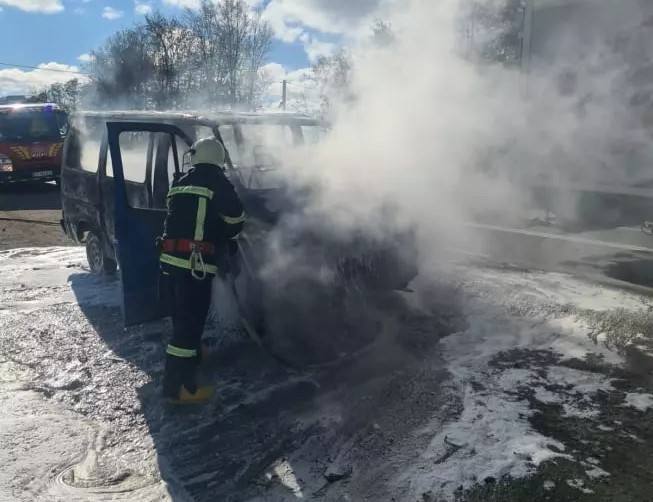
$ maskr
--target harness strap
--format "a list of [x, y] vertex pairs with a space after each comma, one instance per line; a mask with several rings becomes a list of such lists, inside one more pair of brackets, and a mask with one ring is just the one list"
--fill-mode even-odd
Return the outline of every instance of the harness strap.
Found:
[[192, 253], [194, 249], [205, 255], [209, 255], [215, 253], [215, 247], [213, 243], [206, 241], [199, 241], [188, 239], [164, 239], [163, 242], [162, 251], [168, 253], [175, 252], [188, 253]]
[[[180, 258], [167, 254], [163, 253], [160, 257], [160, 261], [165, 264], [191, 271], [192, 274], [196, 267], [196, 259], [193, 263], [190, 259], [186, 259]], [[204, 278], [206, 274], [217, 274], [218, 270], [217, 266], [208, 264], [205, 264], [202, 259], [201, 264]], [[195, 273], [193, 276], [195, 277]]]

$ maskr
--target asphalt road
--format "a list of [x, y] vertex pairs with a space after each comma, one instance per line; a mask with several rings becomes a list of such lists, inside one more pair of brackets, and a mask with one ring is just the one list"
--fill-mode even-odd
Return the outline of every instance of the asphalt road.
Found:
[[29, 184], [16, 184], [0, 185], [0, 211], [57, 211], [61, 209], [61, 202], [59, 188], [53, 183], [31, 183]]
[[527, 269], [566, 272], [595, 281], [635, 290], [640, 293], [651, 295], [653, 288], [653, 238], [634, 227], [608, 227], [597, 230], [564, 231], [554, 227], [521, 227], [466, 223], [460, 223], [460, 230], [450, 233], [447, 243], [447, 250], [456, 256], [519, 266]]
[[0, 250], [22, 247], [35, 247], [66, 246], [75, 244], [66, 237], [59, 225], [59, 221], [61, 217], [61, 199], [59, 188], [53, 183], [40, 183], [38, 184], [22, 184], [0, 185]]

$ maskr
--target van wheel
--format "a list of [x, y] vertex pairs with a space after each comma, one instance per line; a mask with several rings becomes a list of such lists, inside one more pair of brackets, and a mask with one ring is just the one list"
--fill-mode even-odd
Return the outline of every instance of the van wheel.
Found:
[[92, 272], [96, 274], [100, 274], [113, 275], [117, 269], [117, 265], [115, 261], [104, 254], [100, 237], [92, 231], [88, 233], [86, 240], [86, 253], [88, 263]]

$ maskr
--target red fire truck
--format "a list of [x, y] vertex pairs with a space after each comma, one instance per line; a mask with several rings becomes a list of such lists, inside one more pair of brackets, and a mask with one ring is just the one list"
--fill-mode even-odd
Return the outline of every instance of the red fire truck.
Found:
[[0, 183], [27, 181], [59, 181], [60, 176], [63, 144], [67, 128], [67, 113], [55, 104], [22, 102], [4, 105], [0, 105]]

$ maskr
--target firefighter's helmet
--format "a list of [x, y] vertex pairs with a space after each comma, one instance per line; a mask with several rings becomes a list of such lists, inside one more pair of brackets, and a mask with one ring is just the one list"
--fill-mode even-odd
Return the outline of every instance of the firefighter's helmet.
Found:
[[225, 150], [221, 143], [216, 138], [204, 138], [195, 142], [190, 149], [190, 165], [205, 164], [212, 164], [223, 168], [225, 161]]

